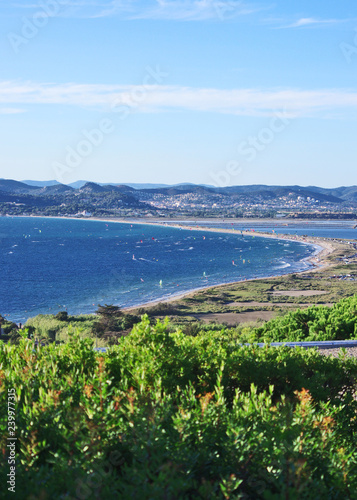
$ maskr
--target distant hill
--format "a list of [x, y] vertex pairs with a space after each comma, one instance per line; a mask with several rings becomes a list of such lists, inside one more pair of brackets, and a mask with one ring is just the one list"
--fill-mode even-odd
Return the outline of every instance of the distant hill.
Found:
[[315, 191], [315, 192], [319, 192], [323, 194], [327, 194], [332, 195], [345, 200], [357, 201], [357, 186], [341, 187], [328, 189], [313, 186], [308, 188]]
[[61, 194], [73, 192], [75, 190], [71, 187], [66, 185], [60, 184], [55, 184], [57, 185], [45, 186], [39, 190], [37, 190], [33, 193], [35, 194], [42, 195], [40, 194], [48, 195]]
[[18, 194], [44, 195], [61, 194], [73, 191], [73, 189], [69, 186], [58, 183], [44, 186], [32, 185], [22, 182], [12, 180], [4, 179], [0, 179], [0, 191], [9, 193]]
[[[141, 191], [152, 193], [156, 193], [165, 194], [171, 196], [178, 194], [185, 194], [189, 193], [202, 194], [211, 194], [217, 192], [212, 188], [208, 188], [204, 186], [199, 185], [187, 184], [183, 184], [181, 185], [171, 186], [159, 188], [141, 189]], [[223, 191], [222, 192], [224, 195]]]
[[202, 187], [213, 188], [213, 186], [209, 185], [198, 185], [191, 183], [183, 183], [172, 185], [165, 184], [145, 183], [128, 183], [125, 185], [133, 188], [137, 190], [155, 189], [168, 188], [179, 188], [179, 190], [182, 186], [189, 187], [195, 187], [199, 186]]
[[79, 192], [84, 193], [101, 193], [106, 191], [107, 190], [100, 185], [92, 182], [88, 182], [86, 183], [78, 189]]
[[140, 192], [146, 196], [160, 194], [167, 196], [173, 196], [191, 193], [202, 196], [216, 194], [228, 196], [245, 201], [253, 200], [268, 201], [285, 197], [295, 199], [299, 197], [305, 199], [309, 198], [321, 202], [328, 202], [338, 204], [342, 204], [346, 202], [357, 202], [357, 186], [344, 186], [333, 188], [325, 188], [314, 186], [300, 186], [296, 185], [288, 186], [264, 185], [260, 184], [222, 187], [217, 187], [205, 185], [199, 185], [188, 183], [173, 185], [142, 183], [118, 184], [77, 181], [69, 185], [60, 184], [56, 181], [35, 181], [29, 180], [22, 182], [9, 179], [0, 179], [0, 191], [4, 193], [21, 194], [39, 196], [68, 194], [72, 192], [94, 194], [111, 192], [132, 197], [140, 197]]
[[165, 184], [145, 183], [129, 183], [125, 184], [125, 185], [137, 190], [150, 189], [169, 187], [169, 185]]
[[341, 197], [343, 191], [339, 192], [340, 196], [336, 196], [332, 192], [337, 190], [321, 188], [294, 186], [278, 186], [256, 185], [248, 185], [244, 186], [236, 186], [220, 188], [215, 188], [215, 191], [225, 194], [237, 194], [255, 196], [261, 196], [262, 198], [269, 199], [285, 196], [292, 194], [296, 196], [301, 196], [305, 198], [309, 197], [321, 201], [328, 201], [334, 203], [340, 203], [346, 199], [350, 199]]
[[39, 181], [25, 180], [21, 181], [21, 182], [31, 186], [42, 187], [53, 186], [61, 183], [55, 180], [45, 181]]
[[13, 180], [5, 179], [0, 179], [0, 191], [12, 193], [31, 193], [36, 190], [36, 187], [25, 184], [25, 183]]
[[88, 181], [80, 180], [69, 184], [69, 186], [70, 186], [75, 189], [79, 189], [84, 186], [84, 185], [88, 183]]
[[[169, 187], [169, 185], [163, 184], [137, 183], [129, 183], [124, 185], [137, 190], [146, 189], [151, 189], [165, 187]], [[81, 180], [68, 184], [75, 189], [79, 189], [83, 187], [85, 185], [89, 183], [89, 181]], [[107, 186], [109, 185], [116, 186], [119, 184], [115, 183], [94, 183], [100, 186]]]
[[103, 184], [99, 184], [91, 182], [88, 182], [78, 189], [78, 192], [83, 193], [103, 193], [107, 192], [124, 193], [129, 194], [136, 193], [134, 189], [128, 186], [120, 185]]

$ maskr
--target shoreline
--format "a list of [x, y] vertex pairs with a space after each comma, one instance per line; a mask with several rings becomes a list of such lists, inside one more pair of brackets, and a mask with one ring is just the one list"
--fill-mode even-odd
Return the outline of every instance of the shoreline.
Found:
[[[328, 268], [333, 265], [325, 261], [322, 265], [312, 263], [313, 267], [309, 269], [301, 271], [296, 271], [289, 273], [265, 276], [230, 282], [217, 284], [193, 289], [183, 292], [178, 293], [168, 298], [158, 299], [133, 306], [123, 307], [122, 310], [128, 312], [141, 308], [147, 308], [162, 303], [171, 303], [182, 299], [183, 298], [193, 297], [197, 293], [218, 288], [235, 285], [235, 284], [248, 283], [261, 280], [272, 279], [293, 274], [302, 274], [314, 271], [319, 272]], [[318, 254], [313, 255], [306, 260], [311, 262], [313, 258], [314, 260], [320, 255], [325, 254], [324, 258], [331, 254], [335, 249], [332, 245], [324, 248], [321, 244], [321, 249]], [[327, 254], [323, 253], [327, 250]], [[316, 243], [314, 246], [318, 246]]]
[[294, 242], [299, 242], [314, 247], [316, 251], [309, 257], [298, 262], [309, 262], [312, 268], [299, 271], [295, 271], [288, 273], [276, 274], [268, 276], [258, 277], [242, 280], [216, 284], [192, 289], [178, 293], [168, 297], [164, 297], [132, 306], [122, 307], [121, 309], [128, 312], [136, 309], [154, 306], [160, 303], [170, 303], [206, 290], [228, 286], [244, 282], [245, 283], [294, 274], [300, 274], [325, 270], [333, 264], [325, 260], [336, 248], [332, 239], [313, 237], [286, 234], [247, 230], [240, 230], [225, 228], [217, 228], [201, 226], [197, 226], [198, 221], [194, 221], [196, 225], [183, 225], [177, 222], [172, 221], [162, 220], [156, 222], [152, 221], [125, 220], [120, 218], [113, 219], [93, 217], [84, 218], [72, 217], [24, 216], [28, 218], [57, 219], [72, 220], [120, 223], [126, 224], [145, 225], [174, 228], [182, 230], [195, 231], [202, 231], [219, 233], [243, 235], [250, 237], [258, 237], [282, 240]]
[[175, 228], [185, 230], [203, 231], [230, 234], [241, 234], [245, 236], [278, 239], [294, 242], [299, 242], [316, 248], [314, 254], [304, 260], [312, 265], [312, 268], [306, 270], [261, 277], [253, 278], [225, 283], [221, 283], [193, 289], [178, 293], [166, 298], [157, 299], [133, 306], [123, 307], [122, 311], [132, 311], [139, 308], [144, 308], [156, 305], [160, 303], [171, 303], [186, 297], [192, 296], [199, 292], [203, 291], [232, 285], [244, 282], [249, 282], [256, 281], [283, 276], [287, 276], [290, 274], [301, 274], [313, 271], [322, 271], [333, 265], [325, 260], [336, 248], [333, 244], [331, 239], [321, 239], [318, 237], [313, 237], [294, 235], [294, 237], [288, 234], [270, 233], [259, 231], [237, 230], [233, 229], [198, 226], [196, 221], [196, 226], [184, 225], [177, 222], [158, 220], [157, 222], [151, 221], [135, 221], [119, 219], [89, 218], [85, 220], [93, 220], [107, 222], [113, 222], [131, 224], [137, 224]]

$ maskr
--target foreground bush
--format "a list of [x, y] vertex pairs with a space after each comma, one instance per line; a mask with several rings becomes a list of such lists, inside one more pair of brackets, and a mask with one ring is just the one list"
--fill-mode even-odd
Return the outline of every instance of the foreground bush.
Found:
[[[16, 410], [17, 440], [16, 498], [27, 499], [241, 499], [336, 499], [357, 498], [357, 453], [356, 449], [357, 405], [353, 398], [357, 377], [357, 362], [353, 359], [327, 358], [314, 351], [284, 348], [238, 347], [229, 333], [203, 332], [189, 338], [179, 331], [170, 334], [165, 324], [151, 325], [145, 316], [128, 337], [121, 339], [119, 344], [102, 355], [93, 350], [93, 341], [72, 335], [69, 344], [34, 347], [33, 341], [21, 340], [19, 345], [0, 344], [0, 443], [2, 454], [1, 473], [5, 478], [9, 468], [6, 462], [7, 428], [7, 389], [15, 388], [17, 396]], [[9, 492], [2, 487], [0, 498], [9, 498]]]
[[263, 341], [267, 342], [280, 341], [317, 341], [334, 340], [357, 339], [357, 295], [355, 295], [344, 299], [334, 304], [331, 308], [326, 306], [312, 306], [302, 310], [293, 311], [283, 316], [270, 320], [261, 327], [257, 328], [248, 335], [249, 340], [253, 342]]

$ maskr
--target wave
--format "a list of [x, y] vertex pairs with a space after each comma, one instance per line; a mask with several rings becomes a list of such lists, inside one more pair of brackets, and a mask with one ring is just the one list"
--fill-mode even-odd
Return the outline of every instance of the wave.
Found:
[[291, 267], [291, 264], [284, 262], [282, 262], [282, 265], [278, 266], [277, 266], [273, 269], [282, 269], [286, 268]]
[[156, 264], [158, 262], [154, 260], [151, 260], [143, 258], [138, 258], [140, 259], [136, 259], [134, 260], [139, 260], [147, 262]]
[[[167, 297], [207, 286], [265, 275], [280, 275], [309, 265], [301, 262], [301, 257], [310, 256], [312, 252], [303, 245], [292, 243], [290, 247], [281, 248], [276, 241], [259, 238], [243, 237], [238, 233], [227, 238], [223, 235], [207, 234], [204, 243], [200, 234], [179, 240], [183, 235], [167, 227], [167, 238], [152, 241], [152, 228], [140, 229], [129, 236], [125, 226], [120, 234], [111, 235], [108, 239], [109, 244], [104, 245], [102, 237], [102, 224], [93, 235], [90, 245], [83, 245], [82, 234], [67, 232], [75, 225], [85, 228], [95, 222], [81, 221], [45, 221], [55, 238], [41, 239], [41, 248], [46, 247], [48, 259], [39, 259], [35, 247], [28, 248], [25, 256], [10, 246], [17, 244], [14, 237], [31, 234], [33, 221], [25, 219], [7, 221], [0, 218], [0, 233], [9, 234], [6, 252], [12, 250], [15, 254], [6, 263], [13, 276], [20, 276], [16, 282], [12, 281], [11, 286], [16, 286], [16, 296], [6, 293], [5, 287], [0, 287], [0, 302], [4, 311], [19, 320], [57, 308], [57, 300], [64, 300], [73, 315], [77, 312], [93, 312], [95, 302], [118, 303], [122, 308], [152, 300], [163, 300]], [[119, 272], [125, 272], [125, 277], [113, 283], [110, 271], [115, 263]], [[181, 256], [177, 251], [191, 251], [190, 257]], [[44, 279], [33, 287], [40, 272]], [[24, 275], [29, 276], [24, 284], [20, 277]], [[28, 313], [28, 304], [37, 304]], [[164, 280], [164, 287], [159, 286], [160, 278]], [[294, 250], [291, 255], [282, 255], [288, 251]], [[233, 258], [238, 267], [231, 266]], [[57, 246], [65, 246], [59, 253]], [[48, 291], [44, 299], [44, 288]], [[142, 237], [144, 244], [139, 244]], [[242, 257], [246, 260], [243, 266]]]

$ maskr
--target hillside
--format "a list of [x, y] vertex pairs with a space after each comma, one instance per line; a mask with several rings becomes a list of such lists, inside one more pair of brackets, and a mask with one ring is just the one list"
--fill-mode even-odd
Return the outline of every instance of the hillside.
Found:
[[96, 215], [125, 215], [213, 217], [274, 217], [280, 210], [290, 217], [303, 216], [312, 217], [323, 216], [355, 218], [357, 209], [357, 186], [339, 187], [330, 189], [318, 187], [250, 185], [242, 186], [217, 187], [187, 183], [170, 186], [160, 185], [137, 185], [109, 184], [79, 181], [70, 185], [64, 185], [53, 181], [39, 182], [37, 186], [35, 181], [20, 182], [12, 180], [0, 179], [0, 213], [14, 215], [41, 213], [44, 206], [49, 208], [44, 215], [76, 214], [85, 210]]

